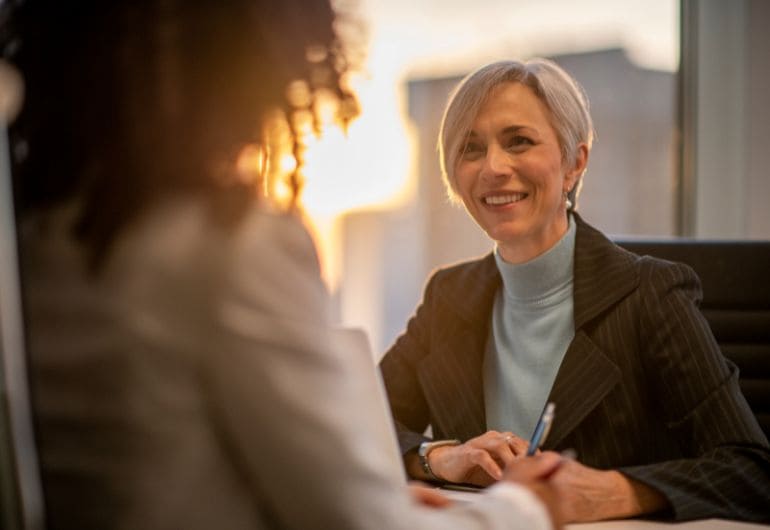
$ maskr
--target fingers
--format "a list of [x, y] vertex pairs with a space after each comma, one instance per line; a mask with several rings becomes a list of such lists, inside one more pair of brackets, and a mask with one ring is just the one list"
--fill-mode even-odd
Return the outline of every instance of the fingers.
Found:
[[507, 467], [517, 458], [526, 454], [527, 442], [511, 432], [488, 431], [482, 435], [466, 442], [466, 449], [470, 462], [480, 468], [490, 477], [495, 480], [500, 480], [503, 475], [503, 469]]
[[521, 438], [510, 432], [502, 433], [507, 444], [515, 457], [525, 456], [529, 445], [527, 441]]
[[541, 481], [526, 485], [539, 499], [543, 504], [550, 517], [554, 530], [561, 530], [566, 520], [564, 509], [565, 498], [564, 494], [547, 481]]
[[428, 456], [431, 468], [438, 477], [451, 482], [466, 482], [484, 486], [503, 477], [503, 469], [507, 468], [517, 459], [526, 454], [527, 442], [511, 432], [489, 431], [460, 445], [435, 448]]
[[510, 432], [487, 431], [486, 433], [467, 442], [471, 446], [487, 451], [493, 458], [504, 466], [508, 465], [515, 457], [525, 454], [527, 442]]
[[502, 468], [498, 464], [487, 451], [480, 449], [472, 449], [469, 454], [471, 463], [472, 463], [479, 467], [495, 480], [500, 480], [503, 476]]
[[539, 453], [530, 457], [516, 459], [512, 464], [505, 469], [504, 479], [516, 482], [528, 488], [538, 496], [548, 512], [555, 528], [560, 528], [565, 519], [562, 506], [566, 501], [565, 493], [563, 489], [555, 478], [562, 466], [570, 462], [555, 452], [548, 451]]
[[437, 489], [426, 486], [418, 482], [410, 482], [408, 487], [411, 498], [418, 503], [429, 507], [440, 508], [448, 506], [452, 504], [451, 500], [439, 492]]
[[486, 450], [478, 448], [467, 443], [458, 446], [437, 448], [429, 454], [429, 461], [432, 469], [437, 476], [450, 482], [467, 482], [478, 485], [487, 485], [491, 482], [486, 476], [491, 477], [492, 481], [500, 480], [502, 476], [502, 468]]
[[564, 460], [558, 453], [547, 451], [531, 457], [518, 459], [507, 466], [504, 474], [505, 480], [511, 480], [515, 482], [530, 482], [544, 479], [554, 473]]

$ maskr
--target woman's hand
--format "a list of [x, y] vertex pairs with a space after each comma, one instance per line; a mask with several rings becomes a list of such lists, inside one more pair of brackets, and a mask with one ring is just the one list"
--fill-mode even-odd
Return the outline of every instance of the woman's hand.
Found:
[[420, 482], [415, 481], [411, 481], [408, 486], [409, 493], [412, 499], [419, 504], [433, 508], [443, 508], [452, 504], [452, 501], [441, 493], [437, 488], [428, 486]]
[[467, 483], [482, 486], [486, 486], [502, 478], [504, 469], [515, 459], [526, 454], [528, 442], [510, 432], [489, 431], [460, 445], [439, 447], [431, 451], [428, 455], [428, 460], [433, 473], [439, 478], [448, 482]]
[[614, 470], [604, 471], [591, 468], [570, 459], [564, 459], [562, 464], [556, 469], [551, 480], [564, 494], [562, 502], [564, 522], [579, 522], [630, 517], [646, 513], [651, 513], [666, 508], [668, 504], [665, 498], [657, 491], [641, 483], [637, 482]]
[[503, 480], [517, 483], [528, 488], [540, 499], [549, 515], [554, 529], [561, 529], [565, 519], [564, 507], [566, 502], [565, 493], [562, 485], [555, 481], [554, 477], [565, 462], [565, 458], [558, 454], [550, 451], [537, 454], [536, 456], [518, 459], [505, 469]]

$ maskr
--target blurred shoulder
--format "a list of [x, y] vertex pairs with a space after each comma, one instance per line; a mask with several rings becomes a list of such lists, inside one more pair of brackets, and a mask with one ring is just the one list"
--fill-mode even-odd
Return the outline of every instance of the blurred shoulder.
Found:
[[204, 200], [191, 197], [177, 199], [158, 205], [144, 215], [121, 236], [110, 255], [105, 271], [105, 280], [136, 293], [142, 292], [155, 298], [161, 293], [180, 295], [181, 291], [195, 293], [197, 297], [205, 296], [212, 300], [224, 297], [260, 296], [264, 298], [268, 293], [307, 290], [319, 297], [324, 296], [317, 256], [310, 235], [296, 216], [271, 211], [256, 203], [248, 207], [234, 223], [220, 223], [213, 217], [209, 204]]
[[234, 232], [228, 239], [232, 252], [257, 259], [261, 263], [269, 264], [275, 262], [284, 263], [288, 261], [301, 263], [306, 267], [313, 270], [315, 274], [320, 274], [320, 267], [315, 245], [310, 234], [302, 220], [299, 216], [291, 213], [277, 212], [264, 207], [255, 206], [246, 213]]
[[190, 197], [164, 202], [147, 212], [122, 236], [115, 246], [110, 261], [111, 266], [134, 262], [139, 259], [146, 264], [153, 264], [157, 267], [188, 268], [192, 270], [203, 270], [204, 266], [233, 266], [236, 262], [253, 260], [251, 266], [268, 266], [274, 261], [281, 261], [288, 257], [308, 262], [309, 266], [317, 269], [317, 259], [312, 239], [302, 223], [296, 216], [272, 211], [258, 204], [248, 207], [234, 223], [218, 223], [206, 201]]

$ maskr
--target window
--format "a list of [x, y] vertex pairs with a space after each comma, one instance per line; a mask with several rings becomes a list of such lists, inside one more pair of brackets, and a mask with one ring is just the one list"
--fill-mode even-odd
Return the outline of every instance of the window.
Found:
[[[325, 230], [320, 230], [327, 266], [343, 322], [367, 328], [376, 351], [382, 352], [401, 330], [419, 300], [425, 280], [433, 268], [488, 252], [493, 245], [460, 208], [449, 205], [441, 182], [435, 146], [440, 116], [448, 94], [463, 75], [484, 63], [503, 58], [552, 57], [585, 86], [592, 108], [597, 135], [578, 208], [585, 219], [610, 235], [666, 237], [670, 236], [770, 238], [770, 177], [766, 168], [770, 167], [770, 108], [764, 101], [770, 90], [770, 37], [763, 29], [770, 20], [770, 4], [761, 0], [682, 0], [588, 0], [577, 3], [566, 0], [488, 0], [481, 2], [426, 0], [418, 7], [405, 0], [363, 0], [362, 15], [371, 28], [368, 70], [358, 85], [365, 113], [349, 132], [348, 148], [331, 157], [317, 184], [328, 193], [315, 204]], [[366, 198], [351, 204], [357, 185], [367, 190]], [[348, 201], [336, 209], [328, 191]], [[339, 186], [329, 180], [334, 172], [344, 179]]]

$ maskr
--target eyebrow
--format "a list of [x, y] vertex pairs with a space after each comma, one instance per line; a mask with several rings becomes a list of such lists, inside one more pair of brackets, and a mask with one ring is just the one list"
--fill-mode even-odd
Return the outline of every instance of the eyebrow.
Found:
[[[513, 124], [515, 125], [510, 125], [502, 129], [501, 134], [506, 135], [515, 133], [523, 129], [527, 129], [532, 131], [536, 133], [537, 131], [536, 129], [530, 126], [524, 125], [519, 125]], [[470, 138], [480, 136], [475, 131], [471, 130], [468, 136]]]

